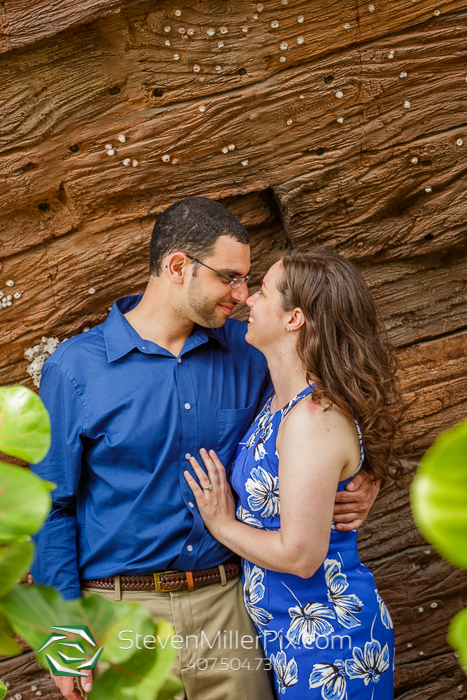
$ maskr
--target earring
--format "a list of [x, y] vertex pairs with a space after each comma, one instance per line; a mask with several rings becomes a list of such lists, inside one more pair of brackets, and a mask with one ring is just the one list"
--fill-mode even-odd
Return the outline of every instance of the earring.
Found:
[[286, 330], [289, 331], [290, 331], [290, 330], [289, 326], [286, 326]]

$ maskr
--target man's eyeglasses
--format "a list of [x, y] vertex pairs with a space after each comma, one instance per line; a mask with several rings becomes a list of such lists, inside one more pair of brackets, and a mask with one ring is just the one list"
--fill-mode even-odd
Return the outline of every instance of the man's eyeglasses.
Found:
[[189, 259], [207, 268], [228, 280], [231, 288], [234, 289], [238, 289], [243, 283], [248, 281], [251, 277], [250, 273], [243, 277], [235, 278], [237, 277], [232, 277], [212, 268], [199, 260], [187, 254], [186, 255]]

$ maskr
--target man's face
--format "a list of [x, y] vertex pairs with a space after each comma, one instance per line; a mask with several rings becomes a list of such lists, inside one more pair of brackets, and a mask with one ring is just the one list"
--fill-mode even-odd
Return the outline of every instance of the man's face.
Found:
[[[237, 289], [232, 289], [229, 285], [229, 280], [202, 265], [197, 265], [196, 275], [191, 278], [187, 287], [186, 300], [186, 311], [192, 321], [206, 327], [215, 328], [223, 326], [226, 320], [238, 303], [244, 303], [248, 296], [248, 288], [245, 282]], [[250, 247], [227, 235], [218, 238], [213, 252], [208, 256], [199, 256], [199, 260], [210, 267], [231, 277], [245, 277], [250, 271]]]

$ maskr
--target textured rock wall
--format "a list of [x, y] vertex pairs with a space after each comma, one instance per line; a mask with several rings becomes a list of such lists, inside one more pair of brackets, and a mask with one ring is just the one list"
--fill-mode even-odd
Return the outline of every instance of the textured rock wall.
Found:
[[[0, 285], [0, 384], [34, 384], [43, 357], [60, 341], [102, 321], [115, 297], [143, 290], [147, 273], [147, 248], [153, 221], [162, 209], [183, 196], [203, 194], [221, 201], [243, 220], [252, 237], [253, 288], [284, 246], [327, 245], [359, 263], [376, 297], [391, 338], [399, 348], [403, 386], [409, 407], [404, 448], [410, 470], [438, 433], [466, 417], [467, 201], [467, 2], [422, 0], [316, 0], [263, 0], [262, 4], [240, 0], [193, 0], [150, 2], [114, 0], [5, 0], [0, 3]], [[467, 603], [467, 575], [445, 564], [417, 533], [411, 519], [407, 493], [388, 488], [383, 492], [360, 536], [362, 558], [372, 567], [395, 620], [397, 637], [397, 697], [406, 700], [456, 700], [467, 696], [467, 684], [444, 638], [450, 618]], [[0, 662], [0, 676], [10, 679], [12, 696], [19, 691], [25, 700], [36, 696], [59, 697], [27, 651], [21, 657]]]

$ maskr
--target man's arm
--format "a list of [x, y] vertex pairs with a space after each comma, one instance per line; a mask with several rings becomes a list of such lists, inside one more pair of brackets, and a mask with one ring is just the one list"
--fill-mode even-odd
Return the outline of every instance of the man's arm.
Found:
[[358, 529], [367, 518], [379, 492], [380, 488], [380, 482], [375, 483], [372, 479], [365, 471], [361, 470], [346, 486], [346, 490], [337, 492], [334, 510], [333, 520], [336, 524], [336, 529], [343, 532]]
[[41, 379], [40, 396], [50, 415], [52, 438], [50, 450], [44, 460], [31, 466], [31, 470], [44, 479], [56, 483], [56, 488], [52, 493], [52, 509], [42, 529], [34, 538], [36, 545], [36, 554], [35, 561], [31, 570], [36, 583], [52, 586], [58, 589], [65, 599], [80, 598], [77, 546], [77, 529], [75, 508], [76, 498], [81, 471], [82, 442], [81, 437], [84, 421], [84, 408], [74, 381], [53, 362], [47, 361], [44, 366]]

